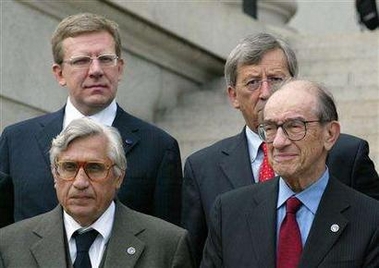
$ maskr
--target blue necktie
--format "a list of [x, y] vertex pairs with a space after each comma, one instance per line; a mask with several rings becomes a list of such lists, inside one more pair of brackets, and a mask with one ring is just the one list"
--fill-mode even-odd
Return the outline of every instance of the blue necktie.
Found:
[[88, 251], [98, 234], [97, 230], [92, 229], [92, 230], [84, 232], [85, 233], [79, 233], [77, 230], [74, 234], [77, 250], [77, 255], [75, 261], [73, 265], [74, 268], [92, 268], [91, 264]]

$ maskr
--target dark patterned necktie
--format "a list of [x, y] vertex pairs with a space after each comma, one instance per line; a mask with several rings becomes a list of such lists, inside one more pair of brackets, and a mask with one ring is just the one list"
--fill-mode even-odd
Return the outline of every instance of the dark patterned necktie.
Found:
[[301, 236], [298, 224], [296, 220], [296, 213], [301, 206], [301, 202], [295, 197], [290, 197], [286, 202], [286, 215], [281, 225], [279, 234], [278, 253], [277, 264], [277, 268], [296, 268], [299, 263], [302, 251], [302, 245]]
[[275, 177], [275, 175], [274, 171], [270, 165], [268, 159], [267, 152], [267, 148], [266, 143], [262, 143], [260, 147], [260, 148], [263, 152], [264, 156], [263, 161], [260, 167], [259, 174], [259, 182], [262, 182], [274, 177]]
[[89, 249], [99, 233], [95, 230], [93, 229], [80, 234], [77, 230], [74, 234], [77, 250], [77, 255], [75, 261], [73, 265], [74, 268], [92, 268], [89, 255]]

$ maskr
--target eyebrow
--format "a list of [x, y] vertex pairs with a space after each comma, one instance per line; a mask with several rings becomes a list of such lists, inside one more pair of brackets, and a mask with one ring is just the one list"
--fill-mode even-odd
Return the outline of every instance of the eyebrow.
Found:
[[298, 120], [306, 121], [306, 119], [305, 118], [301, 116], [296, 116], [298, 117], [288, 118], [286, 119], [281, 121], [281, 123], [278, 123], [278, 121], [275, 121], [272, 119], [263, 120], [263, 123], [277, 124], [281, 124], [287, 122], [287, 121]]

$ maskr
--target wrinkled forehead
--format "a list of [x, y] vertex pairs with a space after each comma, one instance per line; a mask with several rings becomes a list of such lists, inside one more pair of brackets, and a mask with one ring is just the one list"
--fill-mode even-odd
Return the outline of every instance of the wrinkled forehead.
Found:
[[309, 117], [315, 114], [317, 105], [316, 96], [313, 90], [309, 90], [306, 84], [299, 82], [290, 82], [277, 91], [270, 97], [265, 106], [264, 111], [264, 120], [275, 120], [273, 121], [288, 119], [286, 118], [303, 117], [309, 120]]

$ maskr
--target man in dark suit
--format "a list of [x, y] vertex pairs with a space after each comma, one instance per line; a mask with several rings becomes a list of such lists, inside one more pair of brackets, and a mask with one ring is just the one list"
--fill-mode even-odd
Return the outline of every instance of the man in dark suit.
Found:
[[[204, 243], [208, 233], [209, 214], [211, 206], [218, 195], [231, 190], [258, 182], [258, 176], [263, 157], [263, 153], [259, 148], [262, 142], [256, 133], [262, 108], [274, 90], [285, 80], [290, 77], [296, 77], [298, 72], [297, 60], [294, 52], [285, 41], [270, 34], [262, 33], [257, 35], [248, 37], [242, 40], [230, 54], [225, 65], [225, 76], [229, 98], [233, 107], [240, 110], [245, 120], [246, 125], [240, 134], [222, 140], [189, 156], [186, 161], [184, 171], [182, 211], [182, 225], [189, 231], [196, 253], [197, 262], [201, 260]], [[367, 142], [351, 135], [341, 134], [333, 148], [329, 153], [327, 164], [332, 175], [348, 185], [370, 196], [379, 200], [379, 178], [373, 163], [368, 155], [369, 147]]]
[[56, 112], [21, 122], [5, 128], [0, 140], [0, 226], [2, 226], [49, 211], [57, 205], [48, 156], [51, 140], [74, 119], [87, 116], [106, 125], [112, 125], [119, 130], [123, 139], [125, 152], [129, 163], [129, 169], [118, 194], [119, 200], [131, 208], [166, 220], [176, 224], [180, 224], [182, 172], [180, 154], [177, 141], [162, 130], [125, 112], [115, 101], [118, 83], [123, 73], [124, 62], [121, 56], [121, 42], [117, 24], [98, 15], [86, 13], [71, 16], [63, 20], [58, 26], [52, 38], [52, 44], [54, 60], [53, 70], [58, 83], [68, 89], [68, 97], [66, 105]]
[[[89, 118], [74, 119], [53, 141], [50, 152], [51, 170], [54, 178], [53, 182], [59, 202], [58, 206], [50, 212], [30, 218], [0, 229], [0, 267], [73, 267], [113, 267], [194, 267], [190, 250], [188, 234], [186, 230], [157, 218], [137, 212], [114, 200], [124, 178], [126, 166], [126, 160], [121, 137], [117, 129], [100, 124]], [[81, 237], [94, 234], [83, 254], [81, 247]], [[84, 266], [86, 262], [90, 266]]]
[[258, 130], [262, 139], [266, 142], [269, 162], [278, 176], [271, 180], [231, 191], [218, 197], [210, 214], [210, 231], [206, 243], [201, 267], [307, 267], [379, 267], [379, 202], [345, 185], [331, 175], [325, 161], [329, 152], [340, 134], [337, 111], [331, 94], [320, 86], [312, 82], [295, 80], [285, 85], [271, 96], [264, 109], [263, 121]]

